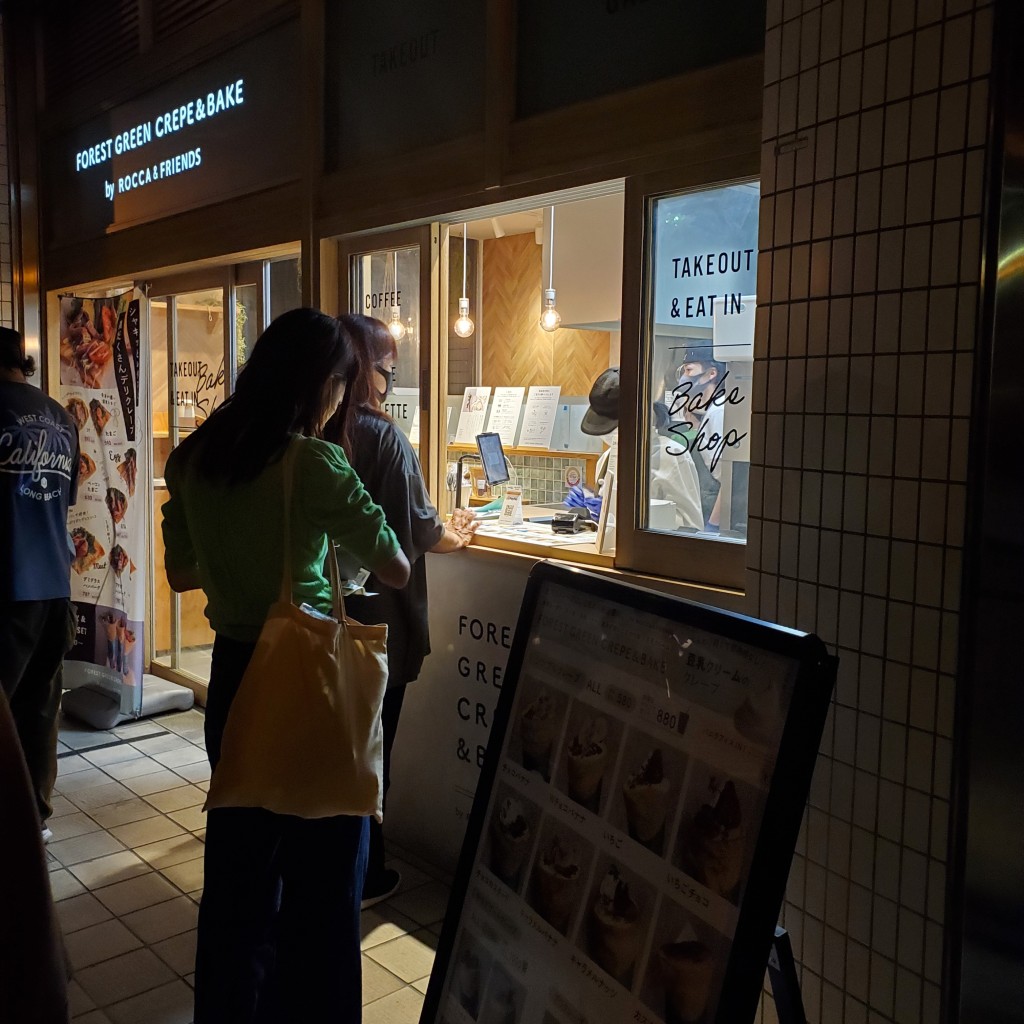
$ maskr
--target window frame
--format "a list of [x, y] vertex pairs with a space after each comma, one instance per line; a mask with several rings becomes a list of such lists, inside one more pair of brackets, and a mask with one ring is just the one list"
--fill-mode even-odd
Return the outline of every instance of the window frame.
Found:
[[[619, 436], [615, 568], [742, 592], [748, 589], [747, 543], [648, 531], [640, 526], [648, 500], [649, 477], [646, 453], [650, 442], [650, 411], [652, 398], [649, 379], [648, 324], [654, 296], [652, 214], [656, 200], [689, 191], [695, 191], [759, 180], [758, 156], [745, 155], [626, 178], [620, 372], [622, 396], [633, 396], [621, 403]], [[751, 430], [757, 410], [751, 407]]]

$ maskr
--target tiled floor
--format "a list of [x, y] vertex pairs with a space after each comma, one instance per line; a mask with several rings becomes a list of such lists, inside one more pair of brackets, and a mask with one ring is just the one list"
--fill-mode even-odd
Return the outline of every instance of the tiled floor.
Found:
[[[202, 862], [205, 816], [201, 809], [210, 776], [203, 745], [202, 712], [191, 711], [119, 726], [108, 733], [84, 730], [67, 723], [61, 730], [60, 762], [48, 850], [51, 882], [74, 976], [70, 986], [74, 1024], [190, 1024], [197, 909], [203, 883]], [[404, 876], [401, 891], [390, 900], [362, 913], [364, 1024], [415, 1024], [418, 1020], [448, 897], [447, 887], [394, 849], [391, 862]]]

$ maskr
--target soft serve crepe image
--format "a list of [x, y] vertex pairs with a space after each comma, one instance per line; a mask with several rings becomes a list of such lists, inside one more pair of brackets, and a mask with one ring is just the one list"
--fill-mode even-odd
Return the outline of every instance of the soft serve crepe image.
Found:
[[507, 790], [498, 799], [492, 812], [489, 831], [490, 845], [489, 865], [496, 876], [511, 888], [518, 891], [521, 880], [522, 870], [532, 841], [533, 831], [530, 820], [527, 816], [528, 804]]
[[570, 737], [567, 746], [567, 779], [569, 796], [578, 803], [595, 813], [599, 813], [604, 775], [608, 766], [610, 749], [608, 719], [602, 715], [583, 715], [583, 717]]
[[653, 747], [636, 770], [627, 775], [622, 787], [629, 836], [660, 855], [664, 847], [665, 824], [670, 805], [671, 783], [666, 773], [662, 748]]
[[584, 859], [580, 839], [569, 833], [564, 834], [556, 831], [541, 839], [531, 878], [530, 903], [541, 916], [564, 935], [568, 933], [573, 914], [579, 904], [584, 867]]
[[685, 928], [674, 942], [664, 943], [658, 947], [656, 957], [657, 966], [665, 989], [665, 1000], [664, 1004], [666, 1024], [694, 1024], [702, 1019], [708, 1006], [715, 964], [714, 958], [708, 946], [699, 940], [692, 928]]
[[634, 966], [639, 952], [642, 933], [640, 907], [619, 867], [612, 862], [602, 878], [596, 895], [592, 901], [587, 922], [588, 950], [592, 958], [609, 974], [627, 988], [631, 987]]
[[545, 781], [550, 781], [553, 751], [562, 721], [564, 702], [556, 700], [549, 692], [542, 691], [523, 708], [518, 721], [522, 752], [522, 763], [525, 770], [538, 772]]
[[736, 784], [733, 780], [722, 781], [712, 778], [708, 784], [705, 799], [689, 822], [685, 822], [680, 834], [679, 846], [680, 864], [686, 872], [713, 892], [735, 902], [742, 875], [745, 857], [747, 833], [742, 806]]

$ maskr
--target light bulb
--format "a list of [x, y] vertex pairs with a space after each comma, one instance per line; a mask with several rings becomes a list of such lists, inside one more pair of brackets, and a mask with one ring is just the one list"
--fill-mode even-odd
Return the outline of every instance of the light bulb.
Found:
[[406, 333], [406, 326], [401, 320], [401, 312], [400, 307], [396, 306], [392, 308], [392, 317], [391, 321], [388, 325], [388, 329], [395, 341], [398, 341], [404, 338]]
[[544, 308], [540, 317], [539, 324], [542, 329], [548, 332], [554, 332], [559, 326], [562, 318], [555, 307], [555, 291], [552, 287], [544, 290]]
[[472, 335], [475, 329], [475, 325], [473, 321], [469, 316], [469, 302], [468, 297], [463, 297], [459, 299], [459, 316], [453, 325], [453, 329], [456, 335], [461, 338], [466, 338]]

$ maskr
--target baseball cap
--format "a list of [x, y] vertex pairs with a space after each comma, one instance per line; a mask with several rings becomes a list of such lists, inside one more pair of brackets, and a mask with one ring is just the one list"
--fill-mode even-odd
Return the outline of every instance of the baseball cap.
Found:
[[589, 396], [590, 406], [585, 414], [581, 423], [582, 432], [589, 435], [597, 436], [609, 433], [618, 427], [620, 376], [619, 367], [612, 367], [602, 373], [593, 383]]

